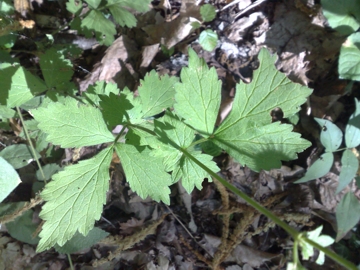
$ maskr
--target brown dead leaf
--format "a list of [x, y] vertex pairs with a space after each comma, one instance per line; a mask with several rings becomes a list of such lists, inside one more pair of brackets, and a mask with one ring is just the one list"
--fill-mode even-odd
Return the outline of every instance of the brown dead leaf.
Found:
[[324, 28], [325, 20], [319, 21], [315, 25], [312, 21], [312, 18], [296, 7], [292, 0], [285, 3], [280, 3], [276, 5], [274, 17], [274, 22], [269, 30], [259, 37], [255, 38], [257, 45], [265, 45], [276, 50], [279, 55], [279, 59], [277, 63], [277, 68], [282, 70], [293, 81], [306, 85], [311, 81], [323, 76], [327, 73], [332, 66], [332, 62], [336, 57], [342, 42], [343, 38], [337, 36], [333, 33]]
[[133, 217], [130, 219], [125, 223], [120, 223], [120, 228], [122, 231], [122, 233], [128, 234], [132, 234], [134, 230], [135, 229], [143, 226], [144, 222], [144, 219], [139, 220]]
[[157, 24], [143, 27], [143, 29], [149, 36], [149, 44], [161, 43], [169, 49], [174, 46], [185, 38], [195, 29], [193, 25], [195, 23], [200, 23], [201, 18], [200, 11], [200, 6], [195, 5], [193, 0], [185, 0], [187, 1], [182, 1], [182, 3], [179, 16], [175, 19], [169, 22], [166, 22], [165, 19], [160, 19]]
[[134, 41], [130, 40], [127, 36], [123, 35], [114, 41], [114, 43], [106, 50], [105, 54], [100, 63], [96, 64], [92, 71], [84, 80], [80, 82], [80, 90], [85, 91], [91, 83], [92, 84], [98, 81], [114, 82], [117, 83], [119, 88], [122, 89], [126, 86], [133, 88], [137, 75], [134, 70], [135, 70], [135, 65], [134, 61], [139, 57], [140, 53]]
[[149, 66], [159, 50], [159, 43], [155, 43], [157, 44], [146, 46], [145, 45], [142, 49], [142, 60], [140, 66], [141, 69], [146, 70], [147, 66], [148, 68]]

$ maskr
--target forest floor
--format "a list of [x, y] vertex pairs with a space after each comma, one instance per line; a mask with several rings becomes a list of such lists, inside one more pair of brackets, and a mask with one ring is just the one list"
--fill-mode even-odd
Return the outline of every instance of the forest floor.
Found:
[[[192, 18], [199, 16], [199, 8], [194, 1], [168, 0], [152, 2], [150, 10], [144, 14], [137, 14], [137, 27], [120, 29], [113, 44], [109, 47], [99, 45], [96, 39], [82, 37], [64, 26], [71, 18], [71, 13], [67, 12], [64, 1], [34, 1], [30, 4], [34, 7], [25, 15], [36, 23], [33, 28], [24, 30], [16, 41], [13, 53], [29, 68], [36, 66], [36, 57], [25, 52], [33, 50], [32, 43], [53, 32], [54, 43], [71, 43], [79, 45], [84, 51], [75, 59], [71, 59], [75, 72], [72, 79], [79, 87], [79, 94], [99, 80], [117, 83], [120, 89], [126, 87], [135, 92], [147, 72], [155, 70], [162, 75], [179, 76], [181, 68], [187, 65], [189, 47], [193, 48], [199, 56], [204, 58], [209, 67], [215, 68], [222, 83], [222, 102], [219, 121], [225, 118], [231, 107], [237, 84], [251, 83], [253, 71], [259, 66], [257, 55], [263, 46], [277, 56], [276, 67], [292, 81], [313, 89], [313, 93], [301, 109], [295, 131], [301, 133], [302, 137], [312, 142], [312, 147], [299, 154], [298, 159], [284, 163], [281, 168], [257, 173], [243, 166], [224, 153], [214, 158], [221, 170], [219, 174], [240, 189], [259, 201], [273, 200], [268, 208], [283, 218], [298, 231], [310, 231], [322, 225], [324, 234], [336, 237], [335, 210], [343, 195], [351, 189], [350, 187], [335, 195], [339, 177], [341, 154], [335, 155], [335, 162], [329, 173], [323, 177], [304, 184], [294, 184], [323, 152], [324, 148], [320, 142], [320, 126], [315, 122], [314, 117], [330, 120], [343, 130], [355, 108], [354, 98], [359, 98], [358, 84], [354, 84], [351, 92], [346, 88], [348, 81], [338, 79], [337, 65], [340, 48], [345, 38], [329, 28], [318, 1], [303, 0], [283, 1], [259, 1], [243, 0], [237, 1], [213, 0], [209, 2], [217, 9], [216, 18], [195, 30], [191, 28]], [[202, 190], [195, 189], [189, 196], [180, 184], [172, 185], [171, 202], [169, 206], [148, 199], [144, 200], [130, 190], [119, 160], [112, 160], [111, 183], [103, 213], [96, 226], [110, 233], [113, 238], [106, 238], [90, 248], [70, 255], [74, 269], [228, 269], [285, 269], [287, 262], [292, 260], [293, 240], [283, 230], [261, 215], [253, 215], [254, 211], [240, 199], [216, 182], [204, 181]], [[52, 249], [41, 253], [36, 253], [36, 245], [22, 242], [11, 237], [5, 225], [0, 228], [0, 269], [70, 269], [69, 257]], [[27, 179], [9, 197], [6, 202], [28, 201], [34, 196], [33, 189], [36, 166], [34, 162], [19, 170], [19, 177]], [[355, 263], [359, 263], [357, 247], [359, 239], [355, 232], [351, 232], [330, 248]], [[73, 163], [92, 155], [96, 148], [67, 149], [56, 161], [58, 164]], [[216, 48], [210, 52], [202, 49], [198, 37], [203, 29], [210, 29], [218, 34], [218, 42]], [[315, 264], [318, 252], [308, 261], [302, 261], [306, 269], [343, 269], [328, 258], [322, 266]], [[2, 142], [15, 140], [17, 130], [1, 131]], [[39, 222], [38, 214], [41, 208], [37, 206], [33, 212], [33, 222]], [[174, 49], [170, 57], [161, 46]], [[13, 126], [22, 129], [15, 122]]]

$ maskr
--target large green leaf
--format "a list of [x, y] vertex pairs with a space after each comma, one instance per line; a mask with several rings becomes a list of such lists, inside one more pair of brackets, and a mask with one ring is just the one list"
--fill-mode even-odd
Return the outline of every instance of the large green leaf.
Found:
[[169, 174], [165, 172], [164, 166], [161, 158], [150, 156], [150, 150], [145, 147], [138, 147], [121, 143], [116, 143], [115, 146], [116, 151], [121, 161], [128, 182], [132, 190], [136, 192], [140, 197], [145, 198], [148, 196], [157, 201], [162, 201], [167, 204], [170, 204], [170, 200], [169, 196], [170, 192], [169, 186], [171, 183], [171, 178]]
[[277, 122], [271, 123], [271, 111], [276, 108], [281, 108], [285, 118], [294, 114], [300, 109], [300, 105], [304, 103], [312, 91], [308, 88], [292, 82], [283, 74], [276, 70], [274, 66], [275, 57], [271, 57], [266, 49], [262, 49], [259, 55], [260, 65], [259, 69], [254, 72], [253, 80], [251, 84], [238, 84], [236, 94], [231, 112], [216, 131], [212, 140], [216, 144], [225, 150], [242, 164], [247, 166], [256, 171], [263, 169], [267, 170], [281, 166], [281, 160], [288, 160], [297, 158], [296, 153], [301, 151], [310, 146], [309, 142], [300, 138], [300, 135], [292, 132], [292, 126], [288, 125], [281, 125]]
[[45, 82], [49, 89], [54, 88], [57, 90], [63, 91], [70, 90], [74, 88], [74, 84], [70, 81], [72, 77], [73, 73], [71, 61], [65, 58], [63, 54], [55, 48], [51, 48], [44, 53], [46, 54], [41, 55], [39, 63], [45, 80]]
[[328, 120], [324, 119], [314, 118], [321, 127], [320, 140], [326, 150], [326, 152], [333, 152], [337, 150], [340, 146], [342, 142], [343, 136], [343, 134], [341, 130], [334, 124]]
[[342, 45], [340, 51], [339, 63], [338, 68], [340, 78], [343, 79], [355, 80], [360, 81], [360, 33], [358, 32], [349, 36], [346, 41]]
[[101, 112], [108, 127], [108, 128], [113, 129], [116, 125], [123, 124], [129, 122], [128, 111], [134, 107], [127, 98], [126, 94], [120, 93], [120, 95], [116, 95], [110, 92], [108, 96], [104, 95], [99, 96], [100, 100], [99, 104], [102, 109]]
[[357, 224], [358, 224], [360, 217], [360, 204], [358, 200], [355, 195], [351, 192], [346, 193], [338, 205], [336, 209], [336, 217], [338, 229], [337, 234], [336, 241], [338, 241], [350, 230]]
[[109, 235], [109, 233], [102, 230], [99, 228], [95, 227], [85, 236], [83, 235], [78, 232], [76, 232], [74, 236], [66, 243], [61, 247], [57, 245], [55, 247], [56, 251], [60, 253], [67, 254], [69, 254], [77, 252], [90, 247]]
[[347, 186], [354, 178], [355, 177], [359, 167], [359, 162], [357, 158], [353, 152], [348, 149], [344, 151], [344, 152], [341, 159], [341, 171], [339, 177], [339, 183], [336, 191], [337, 193], [339, 192]]
[[21, 181], [19, 176], [17, 172], [15, 170], [4, 158], [0, 157], [0, 187], [1, 185], [0, 194], [0, 202], [2, 202], [18, 185]]
[[95, 221], [99, 219], [102, 212], [102, 208], [106, 201], [106, 193], [109, 187], [109, 168], [113, 152], [111, 147], [103, 150], [93, 158], [84, 161], [80, 161], [78, 164], [67, 167], [62, 171], [53, 176], [53, 181], [47, 184], [41, 195], [46, 202], [39, 216], [45, 221], [40, 234], [41, 239], [37, 248], [38, 252], [51, 248], [56, 244], [63, 246], [68, 240], [72, 238], [77, 231], [85, 235], [92, 229]]
[[[14, 144], [7, 147], [0, 152], [0, 156], [2, 157], [10, 164], [16, 169], [22, 168], [23, 167], [34, 161], [34, 157], [31, 151], [29, 146], [24, 144]], [[36, 155], [36, 158], [41, 158], [40, 154], [35, 151]]]
[[19, 106], [33, 98], [35, 94], [41, 93], [47, 89], [43, 81], [39, 78], [35, 76], [28, 71], [22, 67], [16, 64], [11, 65], [7, 63], [2, 63], [0, 71], [0, 79], [1, 83], [0, 92], [0, 103], [10, 108], [12, 107]]
[[34, 211], [32, 210], [28, 210], [20, 216], [19, 216], [13, 221], [5, 225], [7, 225], [7, 229], [10, 235], [14, 238], [22, 242], [30, 244], [37, 244], [39, 241], [39, 236], [33, 237], [33, 235], [36, 230], [38, 226], [39, 225], [33, 222], [33, 217]]
[[105, 17], [102, 12], [101, 12], [97, 10], [91, 10], [87, 15], [81, 22], [81, 27], [85, 29], [86, 30], [93, 30], [95, 33], [97, 39], [100, 43], [104, 45], [109, 46], [113, 43], [116, 32], [115, 26], [113, 22]]
[[356, 99], [355, 98], [355, 103], [356, 107], [355, 111], [350, 117], [347, 125], [345, 129], [345, 142], [347, 147], [351, 148], [359, 146], [360, 142], [360, 102]]
[[155, 70], [153, 70], [145, 76], [144, 80], [141, 81], [141, 85], [138, 89], [140, 96], [142, 105], [143, 117], [148, 117], [153, 116], [160, 113], [166, 109], [172, 107], [174, 103], [174, 99], [175, 93], [174, 84], [178, 81], [176, 77], [170, 77], [167, 75], [160, 77], [157, 74]]
[[42, 107], [36, 110], [32, 111], [34, 117], [39, 123], [39, 128], [48, 134], [47, 140], [55, 144], [60, 145], [64, 148], [69, 147], [78, 147], [94, 145], [113, 141], [114, 139], [113, 135], [107, 128], [100, 110], [90, 106], [81, 105], [74, 98], [65, 98], [65, 105], [59, 102], [51, 103], [45, 108]]
[[200, 59], [192, 49], [189, 49], [189, 68], [182, 68], [181, 75], [182, 83], [178, 83], [175, 85], [176, 93], [175, 98], [176, 102], [174, 106], [176, 113], [184, 119], [185, 123], [191, 126], [204, 136], [209, 137], [213, 132], [220, 105], [220, 101], [221, 83], [214, 68], [209, 69], [204, 59]]
[[339, 32], [344, 35], [348, 35], [356, 31], [360, 26], [360, 6], [358, 0], [321, 0], [321, 4], [323, 9], [323, 12], [329, 23], [331, 27]]
[[333, 153], [329, 152], [327, 152], [320, 156], [320, 158], [315, 161], [310, 167], [304, 176], [300, 179], [295, 182], [296, 183], [302, 183], [319, 178], [323, 176], [329, 172], [332, 166], [334, 161], [334, 157]]

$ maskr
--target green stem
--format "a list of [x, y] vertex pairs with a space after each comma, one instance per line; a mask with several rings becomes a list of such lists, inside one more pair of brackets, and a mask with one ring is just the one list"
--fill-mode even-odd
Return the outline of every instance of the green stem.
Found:
[[19, 107], [17, 106], [16, 105], [16, 109], [23, 127], [26, 138], [28, 140], [32, 154], [39, 168], [41, 174], [44, 180], [45, 185], [46, 183], [46, 181], [45, 176], [38, 158], [37, 159], [37, 155], [31, 139], [26, 126], [23, 118]]
[[[240, 197], [259, 212], [261, 213], [270, 219], [276, 224], [281, 227], [296, 241], [303, 241], [311, 245], [321, 251], [325, 253], [327, 256], [348, 269], [352, 269], [357, 270], [357, 267], [353, 264], [335, 253], [324, 247], [305, 237], [300, 233], [296, 230], [280, 219], [270, 211], [265, 208], [260, 204], [235, 187], [229, 183], [227, 181], [211, 170], [201, 162], [191, 155], [187, 150], [180, 147], [175, 143], [170, 140], [170, 144], [176, 149], [182, 152], [185, 156], [191, 160], [205, 171], [214, 178], [218, 180], [222, 184], [232, 192]], [[156, 133], [144, 127], [137, 126], [135, 127], [140, 128], [148, 133], [156, 136]], [[195, 142], [198, 143], [199, 141]]]
[[192, 149], [190, 148], [201, 143], [208, 141], [208, 138], [202, 138], [198, 140], [193, 142], [194, 143], [189, 144], [191, 145], [186, 148], [188, 149]]
[[74, 270], [74, 268], [71, 257], [69, 253], [65, 254], [67, 255], [70, 267], [71, 270]]
[[126, 128], [128, 128], [124, 125], [119, 133], [116, 137], [114, 142], [116, 143], [123, 134], [125, 131]]
[[[240, 197], [258, 211], [263, 214], [269, 218], [275, 223], [284, 229], [288, 233], [292, 236], [293, 239], [298, 240], [300, 233], [294, 229], [286, 223], [280, 219], [270, 211], [265, 208], [257, 202], [235, 187], [229, 183], [224, 179], [211, 170], [206, 166], [194, 157], [184, 149], [178, 148], [183, 154], [199, 166], [209, 174], [216, 179], [232, 192]], [[301, 237], [302, 240], [323, 252], [329, 257], [335, 261], [348, 269], [358, 269], [355, 265], [333, 252], [326, 248], [305, 237]]]

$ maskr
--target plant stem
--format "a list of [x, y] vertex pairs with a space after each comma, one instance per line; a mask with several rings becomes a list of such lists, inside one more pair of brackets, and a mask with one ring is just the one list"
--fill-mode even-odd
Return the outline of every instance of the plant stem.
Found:
[[193, 142], [194, 143], [189, 144], [191, 145], [186, 148], [189, 149], [194, 146], [204, 142], [208, 141], [208, 138], [202, 138], [198, 140]]
[[29, 143], [32, 154], [38, 166], [42, 177], [43, 177], [44, 181], [45, 185], [46, 183], [46, 181], [45, 176], [38, 158], [37, 157], [34, 146], [33, 145], [32, 141], [30, 137], [26, 126], [19, 107], [17, 105], [16, 108], [17, 112], [19, 115], [19, 117], [23, 127], [25, 135]]
[[[275, 223], [281, 227], [288, 233], [297, 241], [299, 237], [300, 233], [296, 230], [280, 219], [270, 211], [265, 208], [260, 204], [235, 187], [229, 183], [224, 179], [211, 170], [201, 162], [194, 157], [184, 149], [178, 148], [183, 154], [191, 160], [216, 179], [232, 192], [240, 197], [244, 200], [255, 209], [269, 218]], [[301, 239], [319, 250], [323, 252], [329, 257], [335, 261], [348, 269], [358, 269], [355, 265], [333, 252], [326, 248], [305, 237], [301, 237]]]

